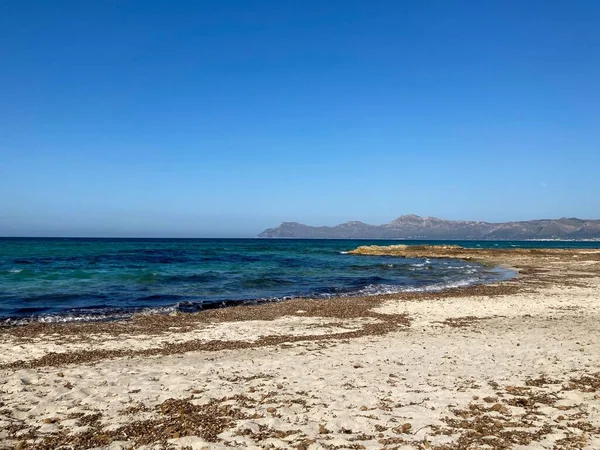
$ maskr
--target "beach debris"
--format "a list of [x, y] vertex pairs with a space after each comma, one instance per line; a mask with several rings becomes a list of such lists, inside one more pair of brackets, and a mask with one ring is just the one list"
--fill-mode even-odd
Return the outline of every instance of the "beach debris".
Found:
[[504, 414], [509, 414], [509, 410], [503, 405], [499, 403], [495, 403], [490, 409], [493, 411], [495, 411]]
[[412, 424], [407, 422], [400, 426], [393, 428], [392, 429], [393, 432], [397, 434], [409, 434], [412, 429]]
[[324, 426], [326, 425], [320, 424], [319, 427], [319, 434], [328, 434], [331, 432]]

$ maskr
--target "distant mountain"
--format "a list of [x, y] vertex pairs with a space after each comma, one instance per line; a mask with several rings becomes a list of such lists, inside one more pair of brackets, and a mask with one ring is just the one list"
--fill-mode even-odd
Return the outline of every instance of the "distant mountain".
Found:
[[357, 221], [353, 221], [331, 227], [326, 226], [316, 227], [305, 225], [295, 222], [284, 222], [276, 228], [270, 228], [257, 235], [261, 238], [366, 238], [379, 239], [434, 239], [447, 240], [451, 239], [478, 240], [519, 240], [542, 239], [600, 239], [600, 220], [585, 220], [574, 218], [548, 219], [500, 223], [495, 223], [476, 221], [460, 221], [446, 220], [433, 217], [422, 217], [414, 215], [404, 215], [387, 224], [381, 225], [371, 225]]

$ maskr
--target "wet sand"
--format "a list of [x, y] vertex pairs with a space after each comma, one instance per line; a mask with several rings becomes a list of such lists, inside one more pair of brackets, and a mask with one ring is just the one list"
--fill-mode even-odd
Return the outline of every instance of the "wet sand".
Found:
[[0, 329], [0, 448], [259, 448], [334, 449], [600, 448], [600, 250], [470, 250], [452, 247], [360, 247], [356, 253], [469, 259], [516, 269], [520, 277], [497, 284], [454, 289], [436, 293], [405, 293], [370, 297], [291, 301], [167, 316], [139, 316], [123, 322], [75, 324], [38, 324]]

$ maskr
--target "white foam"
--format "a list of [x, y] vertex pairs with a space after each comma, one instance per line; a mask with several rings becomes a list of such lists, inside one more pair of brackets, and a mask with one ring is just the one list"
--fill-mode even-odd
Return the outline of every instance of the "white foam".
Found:
[[11, 269], [10, 268], [9, 273], [18, 273], [22, 272], [23, 269]]
[[33, 317], [9, 318], [0, 322], [0, 326], [19, 326], [37, 322], [40, 323], [61, 323], [84, 322], [115, 320], [130, 318], [131, 314], [120, 314], [114, 313], [112, 314], [92, 314], [94, 315], [87, 314], [75, 315], [69, 314], [61, 315], [55, 314]]
[[415, 287], [417, 286], [409, 287], [403, 286], [382, 284], [380, 285], [371, 284], [351, 295], [360, 295], [371, 296], [385, 294], [390, 294], [408, 292], [438, 292], [447, 289], [469, 286], [478, 282], [479, 280], [475, 278], [467, 278], [467, 279], [441, 283], [437, 283], [425, 286]]
[[43, 323], [59, 323], [78, 322], [101, 321], [112, 319], [125, 318], [130, 316], [127, 314], [92, 314], [72, 315], [66, 314], [68, 315], [53, 315], [41, 316], [34, 319], [35, 321]]
[[142, 310], [136, 312], [133, 314], [140, 315], [151, 315], [168, 314], [177, 312], [180, 306], [180, 303], [176, 303], [176, 304], [168, 306], [161, 306], [150, 308], [146, 308]]

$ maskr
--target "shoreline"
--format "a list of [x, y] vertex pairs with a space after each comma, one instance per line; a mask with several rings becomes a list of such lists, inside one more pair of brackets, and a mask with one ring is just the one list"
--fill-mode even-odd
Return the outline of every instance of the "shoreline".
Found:
[[[125, 309], [115, 311], [112, 316], [99, 314], [95, 315], [69, 317], [67, 313], [58, 312], [46, 315], [15, 317], [1, 317], [0, 331], [5, 328], [24, 327], [64, 326], [83, 324], [94, 324], [127, 322], [146, 316], [164, 316], [205, 314], [209, 311], [218, 309], [236, 307], [259, 306], [295, 300], [304, 301], [327, 301], [331, 299], [371, 297], [376, 297], [388, 295], [436, 293], [454, 289], [494, 284], [512, 279], [518, 276], [518, 271], [508, 265], [475, 261], [483, 268], [491, 269], [489, 273], [494, 272], [495, 278], [475, 280], [456, 280], [443, 284], [430, 284], [423, 286], [384, 285], [393, 288], [387, 292], [384, 290], [364, 293], [365, 288], [341, 294], [330, 294], [300, 295], [290, 294], [283, 297], [223, 300], [222, 304], [216, 302], [206, 304], [203, 309], [192, 311], [178, 310], [175, 304], [129, 310]], [[343, 252], [346, 254], [361, 254], [354, 250]], [[447, 260], [461, 258], [450, 258], [440, 257]]]
[[[160, 448], [164, 446], [202, 448], [261, 447], [272, 444], [280, 448], [425, 448], [458, 449], [467, 442], [476, 446], [486, 442], [494, 448], [514, 448], [519, 438], [533, 447], [550, 439], [555, 445], [600, 445], [600, 397], [596, 400], [600, 347], [597, 339], [600, 329], [600, 250], [518, 249], [486, 250], [429, 247], [409, 250], [429, 252], [428, 257], [465, 257], [519, 270], [519, 276], [508, 281], [433, 292], [321, 299], [299, 299], [165, 316], [138, 316], [122, 322], [38, 323], [0, 329], [0, 370], [2, 374], [0, 424], [0, 448], [53, 448], [62, 443], [78, 448], [128, 448]], [[360, 251], [378, 251], [405, 257], [407, 250], [397, 246]], [[203, 415], [201, 407], [222, 411], [224, 420]], [[177, 403], [179, 415], [169, 413]], [[496, 355], [492, 367], [488, 351]], [[82, 418], [96, 413], [96, 420]], [[539, 403], [541, 394], [551, 397]], [[490, 368], [501, 367], [500, 375]], [[547, 359], [551, 353], [560, 360]]]
[[[53, 253], [55, 242], [50, 245], [36, 245], [28, 251], [22, 242], [9, 249], [1, 260], [0, 283], [5, 289], [0, 306], [0, 327], [24, 325], [33, 322], [98, 322], [127, 319], [136, 314], [166, 314], [184, 312], [197, 312], [237, 304], [259, 304], [301, 298], [357, 297], [405, 291], [436, 291], [455, 286], [493, 282], [506, 276], [500, 271], [492, 271], [478, 264], [448, 260], [421, 260], [397, 262], [395, 257], [368, 258], [347, 254], [358, 242], [341, 244], [317, 243], [260, 245], [246, 242], [239, 245], [207, 244], [169, 244], [146, 247], [135, 244], [86, 244], [81, 248], [69, 244]], [[77, 252], [81, 252], [81, 259], [72, 259]], [[21, 259], [18, 254], [30, 254]]]

